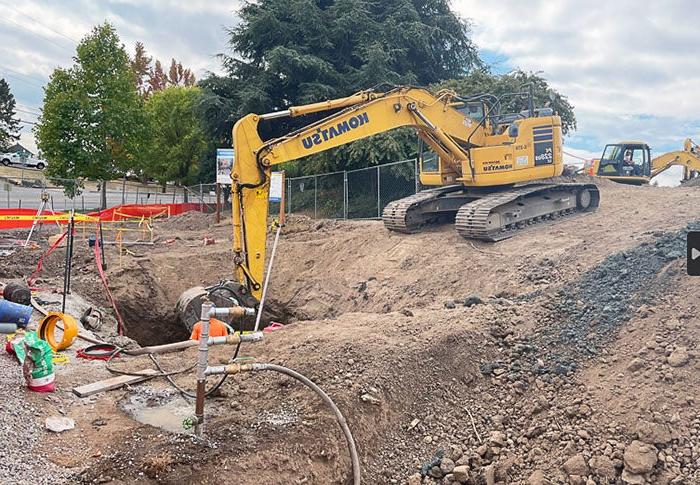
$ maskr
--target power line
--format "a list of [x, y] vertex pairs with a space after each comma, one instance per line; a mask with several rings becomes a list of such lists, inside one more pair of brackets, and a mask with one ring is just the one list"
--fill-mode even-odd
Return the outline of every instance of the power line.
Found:
[[30, 125], [38, 125], [38, 123], [37, 122], [33, 122], [20, 119], [19, 122], [22, 123]]
[[37, 80], [26, 75], [13, 70], [4, 66], [0, 66], [0, 71], [6, 72], [5, 76], [6, 75], [20, 81], [30, 85], [32, 85], [43, 89], [43, 85], [37, 84]]
[[37, 33], [28, 28], [21, 24], [5, 17], [0, 17], [0, 19], [13, 24], [23, 29], [29, 33], [37, 37], [41, 37], [52, 44], [62, 49], [64, 49], [72, 53], [72, 49], [70, 49], [64, 45], [59, 44], [55, 42], [50, 38], [48, 36]]
[[18, 14], [26, 17], [38, 24], [51, 31], [69, 40], [77, 45], [78, 41], [46, 25], [27, 14], [19, 11], [16, 9], [8, 5], [3, 5], [7, 8], [13, 11]]
[[28, 105], [27, 104], [18, 102], [17, 104], [20, 108], [38, 113], [39, 114], [40, 114], [42, 110], [41, 108]]
[[41, 113], [37, 113], [21, 109], [22, 108], [15, 108], [15, 111], [30, 115], [37, 116]]

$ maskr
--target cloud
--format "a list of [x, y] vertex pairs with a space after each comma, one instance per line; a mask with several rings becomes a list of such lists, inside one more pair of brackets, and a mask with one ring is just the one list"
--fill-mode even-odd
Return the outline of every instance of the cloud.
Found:
[[[225, 51], [227, 38], [224, 28], [234, 26], [238, 20], [234, 12], [240, 7], [240, 1], [216, 2], [205, 0], [155, 0], [148, 2], [137, 0], [108, 0], [97, 2], [90, 0], [57, 0], [50, 2], [35, 0], [28, 0], [4, 6], [0, 20], [0, 76], [7, 80], [18, 103], [31, 110], [42, 107], [43, 87], [56, 67], [68, 67], [72, 65], [76, 44], [96, 26], [106, 20], [114, 25], [128, 52], [132, 55], [136, 41], [144, 42], [148, 54], [168, 65], [172, 57], [194, 71], [198, 79], [204, 77], [207, 72], [220, 72], [220, 63], [215, 55]], [[34, 152], [36, 148], [30, 125], [23, 124], [20, 142]], [[36, 121], [36, 117], [26, 113], [19, 113], [24, 121]]]
[[482, 0], [455, 0], [452, 5], [460, 14], [472, 20], [475, 43], [491, 56], [507, 60], [508, 66], [542, 73], [555, 88], [567, 96], [574, 106], [578, 122], [578, 131], [567, 139], [567, 145], [597, 153], [607, 143], [622, 139], [640, 139], [649, 143], [656, 154], [681, 148], [683, 139], [690, 136], [697, 138], [700, 131], [700, 97], [695, 94], [700, 82], [700, 64], [696, 60], [697, 46], [700, 42], [697, 18], [689, 13], [694, 11], [695, 3], [689, 0], [664, 2], [621, 0], [615, 2], [596, 0], [581, 2], [572, 0], [538, 1], [503, 0], [498, 2]]
[[[700, 36], [691, 0], [673, 0], [666, 2], [619, 0], [615, 2], [596, 0], [587, 1], [502, 0], [498, 2], [483, 0], [453, 0], [452, 7], [472, 22], [475, 41], [488, 61], [495, 63], [497, 72], [518, 68], [542, 73], [554, 87], [567, 96], [576, 109], [579, 130], [566, 139], [567, 151], [580, 155], [598, 155], [606, 143], [627, 139], [640, 139], [649, 143], [656, 154], [680, 148], [685, 137], [700, 138], [700, 97], [694, 93], [700, 83], [700, 65], [695, 56]], [[0, 76], [6, 77], [18, 101], [28, 107], [40, 107], [43, 95], [41, 87], [55, 67], [71, 65], [76, 42], [84, 37], [93, 26], [107, 20], [114, 24], [128, 51], [132, 53], [135, 41], [143, 41], [148, 53], [167, 64], [173, 57], [194, 70], [199, 79], [208, 71], [220, 72], [220, 64], [215, 55], [227, 50], [225, 28], [238, 23], [236, 12], [243, 1], [175, 0], [106, 0], [98, 2], [91, 0], [26, 0], [7, 5], [0, 20]], [[24, 129], [23, 140], [30, 139]]]

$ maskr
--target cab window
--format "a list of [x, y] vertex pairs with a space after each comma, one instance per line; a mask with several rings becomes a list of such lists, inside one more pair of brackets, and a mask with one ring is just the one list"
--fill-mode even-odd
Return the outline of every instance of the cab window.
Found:
[[421, 172], [439, 172], [439, 159], [437, 153], [431, 150], [428, 150], [421, 153]]

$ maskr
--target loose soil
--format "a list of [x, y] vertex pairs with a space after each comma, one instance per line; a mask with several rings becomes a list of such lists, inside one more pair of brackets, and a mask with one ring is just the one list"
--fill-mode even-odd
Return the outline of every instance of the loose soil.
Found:
[[[414, 235], [392, 234], [375, 221], [317, 221], [294, 216], [284, 228], [270, 285], [269, 318], [287, 324], [258, 344], [243, 345], [240, 355], [297, 369], [320, 385], [342, 409], [358, 444], [365, 483], [454, 483], [454, 465], [469, 468], [469, 483], [548, 483], [606, 483], [695, 483], [700, 483], [700, 417], [697, 410], [700, 363], [695, 349], [700, 335], [695, 298], [699, 283], [684, 274], [686, 225], [699, 220], [700, 192], [695, 188], [630, 187], [600, 182], [602, 199], [599, 211], [534, 226], [515, 237], [495, 244], [465, 241], [448, 225]], [[69, 388], [109, 376], [102, 363], [74, 361], [60, 372], [56, 403], [28, 393], [25, 398], [48, 414], [60, 408], [76, 420], [76, 429], [57, 435], [48, 433], [37, 452], [74, 474], [73, 481], [91, 483], [350, 483], [348, 452], [332, 414], [315, 395], [291, 379], [274, 374], [245, 374], [227, 379], [216, 395], [207, 400], [206, 440], [142, 424], [121, 409], [138, 391], [123, 389], [84, 399], [73, 397]], [[107, 251], [109, 281], [130, 335], [144, 345], [178, 340], [186, 336], [172, 315], [175, 302], [184, 289], [230, 277], [230, 223], [215, 224], [213, 217], [191, 213], [156, 225], [154, 246], [134, 246], [121, 262], [112, 246]], [[77, 245], [74, 291], [107, 307], [88, 247]], [[2, 261], [0, 280], [27, 276], [42, 251], [22, 251]], [[656, 463], [643, 471], [634, 468], [635, 439], [655, 447]], [[195, 363], [196, 349], [159, 357], [165, 370], [179, 370]], [[63, 255], [56, 253], [47, 259], [42, 285], [59, 287]], [[139, 393], [168, 393], [171, 388], [161, 379], [138, 386]], [[146, 358], [120, 360], [113, 365], [132, 370], [153, 367]], [[234, 349], [215, 348], [212, 362], [226, 362]], [[194, 372], [175, 377], [178, 384], [193, 390]], [[204, 238], [213, 238], [217, 244], [205, 245]]]

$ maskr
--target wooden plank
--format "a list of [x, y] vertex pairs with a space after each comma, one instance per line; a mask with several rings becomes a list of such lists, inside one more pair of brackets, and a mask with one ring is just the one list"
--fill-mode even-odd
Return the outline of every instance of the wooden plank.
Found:
[[134, 384], [146, 380], [160, 372], [154, 369], [145, 369], [145, 370], [134, 372], [142, 375], [121, 375], [81, 386], [76, 387], [71, 390], [79, 397], [87, 397], [102, 392], [116, 389], [128, 384]]

